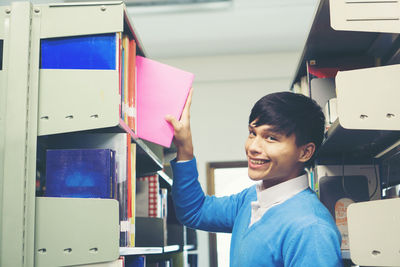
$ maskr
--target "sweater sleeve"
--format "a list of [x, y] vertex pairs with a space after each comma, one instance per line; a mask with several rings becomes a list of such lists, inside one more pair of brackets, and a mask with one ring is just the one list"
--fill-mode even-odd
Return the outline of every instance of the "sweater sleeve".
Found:
[[323, 224], [315, 223], [302, 227], [297, 232], [291, 240], [284, 256], [285, 266], [296, 267], [308, 266], [309, 267], [338, 267], [343, 266], [340, 247], [341, 238], [335, 230], [327, 225]]
[[172, 196], [174, 203], [176, 214], [179, 221], [183, 224], [189, 227], [202, 230], [216, 232], [232, 232], [234, 221], [243, 201], [243, 195], [247, 192], [245, 190], [238, 194], [225, 197], [206, 196], [204, 193], [198, 180], [198, 173], [195, 157], [193, 160], [185, 162], [176, 162], [176, 160], [171, 161], [171, 164], [174, 176], [172, 190]]

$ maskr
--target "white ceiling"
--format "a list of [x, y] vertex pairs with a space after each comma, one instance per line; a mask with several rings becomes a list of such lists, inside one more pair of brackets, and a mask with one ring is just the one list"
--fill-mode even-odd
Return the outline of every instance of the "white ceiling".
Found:
[[265, 53], [283, 51], [301, 51], [308, 33], [318, 0], [233, 0], [232, 5], [198, 5], [192, 8], [188, 6], [161, 8], [152, 7], [146, 8], [128, 7], [128, 11], [149, 57], [160, 58], [230, 54]]
[[[221, 4], [200, 4], [159, 7], [127, 7], [130, 15], [148, 56], [152, 58], [169, 58], [234, 54], [246, 54], [280, 52], [298, 52], [302, 50], [309, 30], [318, 0], [232, 0], [231, 5]], [[102, 1], [97, 0], [29, 0], [34, 3]], [[19, 1], [23, 0], [5, 0], [5, 2]]]

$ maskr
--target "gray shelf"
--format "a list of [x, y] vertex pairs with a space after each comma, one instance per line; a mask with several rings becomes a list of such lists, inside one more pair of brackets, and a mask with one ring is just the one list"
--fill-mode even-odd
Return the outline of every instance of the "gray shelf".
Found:
[[[133, 140], [137, 145], [137, 176], [153, 174], [162, 169], [162, 161], [153, 152], [119, 117], [120, 102], [119, 85], [119, 70], [96, 70], [46, 69], [39, 69], [39, 99], [38, 136], [88, 131], [111, 132], [125, 132], [130, 134]], [[85, 3], [70, 3], [35, 5], [35, 13], [40, 15], [42, 27], [38, 33], [39, 38], [49, 38], [112, 32], [123, 32], [133, 36], [136, 42], [138, 55], [146, 56], [139, 37], [135, 32], [134, 28], [126, 12], [126, 8], [122, 1], [117, 2]], [[58, 27], [52, 26], [56, 17]], [[90, 23], [87, 22], [90, 15]]]
[[120, 247], [120, 255], [124, 256], [133, 255], [141, 255], [158, 254], [162, 254], [163, 252], [163, 248], [161, 247]]
[[399, 34], [351, 31], [337, 31], [333, 29], [330, 24], [330, 13], [329, 0], [321, 0], [316, 10], [314, 19], [307, 38], [293, 78], [291, 86], [295, 83], [299, 81], [301, 77], [307, 75], [306, 62], [310, 60], [317, 60], [318, 65], [326, 67], [333, 67], [340, 66], [344, 69], [350, 69], [366, 67], [372, 67], [375, 63], [375, 58], [380, 58], [382, 65], [392, 64], [398, 60], [399, 55], [396, 56], [400, 46], [400, 41]]
[[[46, 38], [119, 32], [126, 32], [136, 39], [138, 55], [145, 56], [143, 47], [127, 14], [123, 1], [111, 2], [71, 3], [34, 5], [28, 2], [16, 2], [0, 8], [0, 37], [3, 47], [2, 67], [0, 71], [0, 79], [8, 82], [0, 84], [0, 147], [5, 148], [0, 153], [0, 188], [6, 188], [0, 192], [0, 265], [21, 267], [26, 266], [53, 266], [61, 264], [72, 265], [112, 260], [119, 256], [118, 239], [119, 235], [118, 218], [118, 209], [113, 200], [87, 200], [77, 199], [71, 200], [40, 198], [35, 199], [36, 156], [37, 140], [38, 136], [113, 128], [117, 131], [127, 131], [138, 145], [138, 173], [154, 173], [162, 169], [162, 161], [122, 123], [119, 117], [118, 71], [83, 71], [79, 73], [73, 70], [40, 70], [40, 40]], [[88, 97], [82, 95], [83, 89], [94, 94]]]
[[348, 164], [371, 164], [373, 157], [400, 139], [400, 131], [367, 130], [360, 130], [346, 129], [341, 126], [338, 119], [335, 122], [326, 133], [326, 137], [317, 154], [318, 164], [342, 164], [343, 161]]
[[158, 171], [159, 176], [160, 176], [167, 185], [168, 187], [172, 186], [173, 182], [173, 180], [163, 171]]
[[[307, 62], [313, 59], [316, 67], [338, 68], [342, 70], [358, 69], [370, 67], [377, 65], [392, 65], [400, 62], [400, 37], [398, 33], [387, 33], [352, 31], [335, 30], [331, 27], [330, 0], [320, 0], [315, 13], [314, 19], [312, 24], [291, 85], [299, 81], [302, 76], [307, 76]], [[379, 130], [377, 125], [382, 125], [375, 120], [371, 128], [366, 130], [358, 125], [344, 126], [338, 121], [342, 119], [343, 125], [345, 125], [345, 115], [357, 115], [351, 107], [355, 102], [360, 101], [359, 107], [364, 107], [363, 112], [369, 112], [373, 113], [374, 105], [370, 104], [365, 108], [367, 101], [376, 101], [379, 106], [383, 101], [393, 99], [392, 94], [397, 88], [389, 90], [385, 87], [381, 94], [388, 94], [379, 98], [381, 102], [369, 92], [377, 87], [362, 85], [353, 85], [342, 88], [338, 83], [336, 76], [336, 89], [338, 96], [338, 111], [340, 103], [342, 115], [330, 128], [326, 134], [325, 139], [317, 155], [318, 164], [343, 164], [343, 159], [346, 164], [371, 164], [373, 157], [380, 152], [400, 139], [400, 131], [395, 130]], [[350, 91], [357, 91], [358, 96], [346, 97], [347, 102], [342, 100], [339, 104], [339, 98]], [[355, 75], [352, 80], [360, 80]], [[377, 81], [383, 81], [380, 77]]]
[[[292, 81], [291, 86], [300, 81], [302, 77], [307, 76], [307, 64], [313, 65], [318, 68], [335, 68], [339, 70], [335, 80], [335, 85], [337, 100], [338, 119], [334, 122], [326, 133], [325, 138], [316, 156], [317, 164], [326, 165], [357, 164], [382, 164], [382, 160], [379, 155], [385, 154], [387, 150], [394, 149], [399, 144], [400, 132], [398, 121], [390, 120], [398, 115], [397, 104], [394, 99], [398, 96], [397, 80], [398, 74], [398, 66], [388, 66], [400, 63], [400, 38], [398, 24], [398, 5], [398, 1], [350, 1], [320, 0], [303, 50]], [[389, 220], [373, 224], [374, 228], [388, 228], [393, 223]], [[351, 260], [350, 250], [342, 250], [342, 259]], [[350, 226], [350, 212], [348, 212], [349, 230], [349, 237], [356, 232]], [[365, 260], [371, 257], [379, 259], [370, 253], [372, 249], [362, 256]], [[354, 262], [360, 265], [379, 266], [369, 259], [365, 264]], [[352, 256], [364, 244], [358, 244], [351, 251]], [[372, 227], [360, 235], [369, 237]], [[366, 204], [383, 203], [379, 201], [362, 202]], [[354, 224], [358, 230], [363, 222]], [[396, 18], [385, 19], [395, 14]], [[395, 209], [391, 208], [389, 213], [392, 214]], [[391, 243], [385, 240], [384, 245]], [[331, 28], [331, 21], [335, 28]], [[393, 68], [397, 70], [392, 73]], [[350, 244], [355, 243], [350, 240]], [[374, 216], [380, 218], [383, 216]]]
[[194, 245], [185, 245], [183, 249], [183, 250], [188, 251], [197, 249], [196, 248], [196, 246]]
[[163, 247], [163, 252], [166, 253], [176, 252], [180, 250], [180, 246], [178, 245], [170, 245]]
[[[136, 167], [136, 171], [137, 177], [140, 177], [153, 174], [159, 171], [163, 168], [163, 164], [161, 159], [148, 147], [144, 141], [137, 137], [137, 136], [120, 118], [118, 128], [127, 133], [131, 135], [132, 139], [137, 145]], [[114, 128], [110, 131], [116, 130], [115, 126]]]
[[143, 255], [162, 254], [167, 253], [176, 252], [180, 251], [180, 246], [178, 245], [168, 245], [170, 246], [160, 247], [121, 247], [120, 250], [120, 255], [124, 256], [135, 255]]

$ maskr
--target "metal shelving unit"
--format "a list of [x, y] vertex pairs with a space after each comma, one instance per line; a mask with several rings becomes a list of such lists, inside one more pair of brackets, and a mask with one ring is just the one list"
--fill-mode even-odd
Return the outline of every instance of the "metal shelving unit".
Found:
[[[337, 1], [321, 0], [316, 10], [315, 16], [295, 73], [292, 82], [292, 87], [302, 77], [307, 75], [307, 63], [313, 61], [321, 68], [339, 68], [340, 70], [336, 78], [336, 91], [338, 99], [338, 118], [326, 133], [326, 137], [318, 155], [319, 162], [323, 164], [342, 163], [342, 157], [345, 152], [347, 163], [371, 163], [371, 158], [400, 139], [399, 116], [390, 116], [399, 113], [398, 105], [393, 103], [397, 90], [396, 86], [400, 60], [400, 27], [397, 20], [384, 19], [385, 13], [399, 6], [398, 2], [388, 1], [367, 1], [363, 2], [351, 1]], [[384, 85], [377, 90], [377, 84]], [[388, 29], [394, 32], [384, 32]], [[353, 104], [357, 102], [357, 109]], [[345, 13], [347, 17], [340, 15]]]
[[[345, 69], [352, 68], [373, 67], [375, 63], [375, 59], [379, 58], [380, 64], [385, 65], [393, 64], [399, 60], [398, 50], [400, 42], [399, 32], [394, 32], [360, 31], [339, 29], [337, 30], [331, 27], [331, 9], [329, 0], [320, 0], [315, 12], [313, 21], [295, 72], [291, 85], [299, 81], [301, 77], [307, 75], [306, 61], [315, 60], [321, 61], [323, 65], [329, 67], [341, 66]], [[371, 23], [377, 22], [372, 19], [368, 21], [359, 21], [360, 24], [368, 28], [368, 22]], [[387, 20], [388, 25], [394, 21]], [[385, 1], [375, 1], [384, 4]], [[363, 3], [359, 3], [358, 5], [359, 9]], [[365, 1], [366, 4], [374, 1]], [[349, 1], [356, 5], [355, 1]], [[335, 12], [340, 14], [340, 10]], [[336, 1], [340, 3], [345, 1]]]
[[[400, 32], [399, 13], [400, 3], [396, 1], [365, 1], [321, 0], [317, 7], [312, 25], [291, 84], [292, 88], [303, 77], [308, 75], [307, 66], [309, 64], [322, 68], [340, 68], [335, 80], [337, 100], [338, 119], [332, 124], [326, 134], [325, 139], [317, 155], [317, 163], [324, 165], [359, 164], [381, 164], [380, 159], [389, 153], [398, 152], [400, 136], [400, 109], [395, 100], [400, 94], [398, 89], [400, 68]], [[362, 239], [370, 235], [371, 228], [364, 231], [363, 220], [370, 220], [365, 216], [357, 214], [357, 237], [351, 236], [352, 232], [349, 226], [350, 250], [343, 250], [342, 255], [345, 260], [355, 260], [355, 264], [364, 265], [369, 263], [375, 266], [399, 266], [392, 264], [398, 259], [398, 248], [391, 247], [383, 253], [380, 248], [371, 249], [372, 247], [353, 245], [363, 243]], [[376, 228], [392, 229], [398, 225], [398, 219], [380, 221]], [[379, 244], [392, 237], [385, 234], [372, 236], [380, 238], [374, 243]], [[382, 200], [365, 202], [362, 205], [374, 207], [377, 202], [385, 206]], [[349, 206], [357, 210], [361, 203], [356, 203]], [[356, 260], [351, 254], [359, 255]], [[350, 238], [362, 238], [358, 241]], [[350, 220], [355, 218], [348, 217], [350, 227]], [[395, 254], [388, 250], [396, 250]]]
[[[137, 175], [160, 172], [163, 166], [161, 159], [140, 139], [135, 135], [119, 117], [118, 70], [103, 71], [71, 70], [45, 70], [39, 68], [41, 39], [48, 38], [118, 32], [126, 32], [136, 39], [138, 55], [146, 56], [142, 45], [127, 14], [124, 2], [115, 2], [51, 4], [33, 5], [29, 2], [15, 2], [8, 6], [0, 7], [0, 45], [2, 49], [0, 76], [0, 266], [46, 266], [83, 264], [114, 260], [120, 255], [156, 254], [179, 251], [179, 245], [162, 248], [119, 248], [118, 207], [115, 200], [46, 198], [35, 198], [36, 176], [36, 153], [38, 136], [75, 132], [128, 132], [137, 146]], [[162, 172], [160, 177], [171, 186], [172, 180]]]

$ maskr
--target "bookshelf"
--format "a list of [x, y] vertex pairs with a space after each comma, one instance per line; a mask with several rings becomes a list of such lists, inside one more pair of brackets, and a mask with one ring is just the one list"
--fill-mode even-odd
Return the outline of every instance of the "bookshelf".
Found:
[[[389, 177], [388, 165], [392, 166], [394, 173], [398, 170], [397, 164], [390, 159], [395, 155], [399, 149], [400, 132], [399, 109], [395, 99], [398, 99], [398, 74], [400, 70], [400, 48], [399, 5], [398, 1], [339, 1], [320, 0], [317, 7], [312, 24], [291, 83], [292, 90], [306, 77], [308, 86], [311, 82], [310, 67], [335, 69], [339, 71], [335, 77], [335, 90], [337, 97], [337, 118], [327, 131], [322, 145], [317, 155], [317, 165], [350, 165], [359, 164], [364, 165], [375, 164], [379, 166], [380, 185], [384, 187], [399, 184], [400, 180], [396, 177], [389, 183], [382, 177]], [[363, 247], [355, 245], [360, 243], [354, 242], [352, 246], [350, 241], [350, 250], [342, 250], [343, 260], [352, 260], [359, 265], [366, 265], [369, 259], [376, 258], [368, 263], [377, 266], [387, 266], [377, 257]], [[371, 229], [363, 228], [362, 218], [358, 218], [357, 233], [367, 237]], [[391, 220], [380, 220], [380, 224], [377, 228], [393, 229], [395, 221]], [[376, 201], [369, 201], [362, 204], [375, 206]], [[380, 242], [391, 237], [382, 235]], [[392, 259], [397, 258], [399, 253], [391, 255]], [[359, 254], [364, 256], [361, 262]], [[313, 99], [312, 89], [309, 93]], [[357, 207], [360, 203], [350, 205]], [[358, 255], [356, 259], [351, 254]]]
[[[400, 41], [398, 32], [390, 33], [370, 31], [370, 20], [364, 21], [364, 31], [348, 30], [335, 30], [331, 27], [330, 2], [326, 0], [319, 2], [312, 25], [292, 81], [291, 86], [300, 81], [301, 77], [307, 76], [307, 64], [314, 60], [323, 67], [337, 67], [347, 70], [367, 68], [373, 68], [365, 74], [357, 77], [357, 71], [346, 73], [346, 79], [340, 88], [336, 87], [338, 95], [338, 107], [339, 117], [327, 132], [324, 144], [319, 152], [319, 161], [324, 164], [332, 163], [344, 152], [349, 163], [363, 163], [370, 162], [371, 154], [376, 155], [395, 142], [400, 139], [399, 116], [392, 120], [390, 126], [380, 127], [376, 126], [389, 121], [387, 118], [363, 120], [359, 117], [363, 114], [376, 114], [378, 110], [385, 115], [393, 113], [391, 111], [396, 104], [392, 104], [397, 90], [395, 84], [398, 75], [390, 75], [391, 71], [384, 72], [378, 77], [376, 73], [381, 69], [373, 67], [379, 64], [383, 68], [398, 68], [399, 59], [398, 52]], [[375, 80], [379, 83], [389, 85], [376, 91], [376, 83], [367, 83]], [[354, 110], [353, 103], [357, 103], [363, 110]], [[390, 103], [389, 107], [377, 108], [383, 103]], [[353, 116], [353, 121], [344, 125], [342, 121], [346, 121]], [[356, 79], [360, 80], [359, 84], [347, 84]], [[346, 12], [343, 10], [335, 10], [334, 14]], [[355, 92], [353, 94], [344, 96], [349, 91]], [[394, 23], [388, 19], [387, 24]], [[389, 84], [386, 79], [394, 82]], [[358, 29], [362, 27], [357, 25]]]
[[148, 143], [140, 139], [120, 117], [119, 110], [119, 70], [51, 69], [40, 69], [40, 59], [41, 43], [42, 39], [124, 32], [136, 41], [136, 55], [145, 56], [145, 52], [141, 42], [127, 13], [123, 1], [118, 2], [47, 4], [34, 5], [29, 2], [16, 2], [0, 8], [0, 42], [1, 59], [0, 78], [0, 196], [0, 266], [51, 266], [85, 264], [115, 260], [121, 255], [143, 255], [173, 253], [185, 250], [184, 245], [173, 244], [163, 247], [119, 248], [119, 233], [118, 202], [113, 199], [72, 199], [41, 197], [35, 195], [37, 169], [37, 148], [41, 138], [78, 132], [83, 133], [127, 133], [136, 145], [136, 173], [137, 177], [158, 173], [163, 187], [172, 186], [172, 179], [163, 172], [163, 159]]

